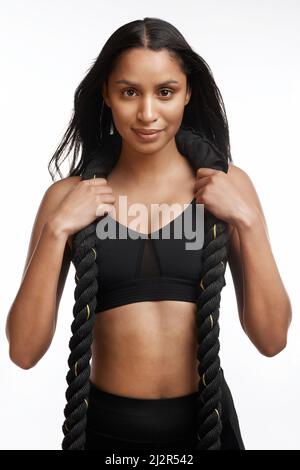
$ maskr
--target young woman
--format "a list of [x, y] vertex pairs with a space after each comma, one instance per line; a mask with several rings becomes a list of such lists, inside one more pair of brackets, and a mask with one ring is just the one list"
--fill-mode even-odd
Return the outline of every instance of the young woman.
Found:
[[[26, 369], [34, 366], [49, 348], [55, 331], [58, 309], [70, 263], [74, 263], [76, 282], [66, 399], [63, 449], [98, 450], [149, 450], [153, 451], [219, 449], [244, 449], [237, 414], [219, 359], [219, 306], [227, 260], [233, 277], [240, 320], [243, 330], [262, 354], [272, 357], [285, 347], [291, 316], [290, 302], [273, 258], [262, 208], [253, 185], [246, 173], [232, 163], [227, 119], [221, 95], [207, 64], [187, 43], [178, 30], [167, 22], [153, 17], [127, 23], [112, 34], [76, 91], [73, 117], [60, 145], [52, 158], [59, 172], [60, 157], [68, 144], [75, 149], [69, 176], [52, 184], [44, 195], [35, 221], [21, 285], [6, 322], [12, 362]], [[176, 239], [174, 234], [191, 208], [188, 228], [204, 229], [203, 244], [191, 250], [187, 250], [185, 234]], [[158, 204], [176, 205], [174, 216], [160, 223]], [[113, 227], [126, 232], [127, 237], [103, 237], [105, 227], [102, 222], [108, 223], [111, 236]], [[142, 206], [139, 230], [132, 224], [135, 206]], [[204, 226], [198, 228], [196, 215], [199, 205], [204, 205]], [[170, 230], [168, 238], [159, 237], [166, 229]], [[122, 204], [122, 197], [126, 197], [126, 211]], [[79, 148], [82, 156], [76, 164]]]

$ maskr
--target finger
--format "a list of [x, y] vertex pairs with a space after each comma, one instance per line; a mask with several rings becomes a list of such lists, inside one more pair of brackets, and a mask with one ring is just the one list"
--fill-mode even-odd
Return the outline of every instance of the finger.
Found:
[[203, 203], [203, 201], [201, 195], [201, 191], [197, 190], [199, 191], [196, 191], [195, 196], [196, 202], [199, 203]]
[[213, 174], [218, 172], [220, 170], [217, 170], [209, 168], [198, 168], [196, 173], [198, 177], [199, 176], [203, 176], [202, 175], [204, 176], [213, 175]]
[[95, 187], [95, 191], [99, 194], [102, 194], [113, 193], [113, 189], [109, 186], [105, 185], [103, 185]]
[[96, 209], [96, 216], [99, 217], [103, 216], [106, 213], [112, 213], [114, 210], [114, 206], [112, 205], [101, 203]]
[[200, 204], [204, 204], [203, 194], [203, 190], [201, 189], [197, 191], [196, 190], [195, 196], [196, 202]]
[[87, 180], [85, 181], [87, 181], [91, 184], [96, 185], [100, 185], [98, 184], [104, 185], [102, 184], [107, 184], [107, 179], [103, 178], [91, 178]]
[[114, 203], [116, 200], [115, 196], [112, 194], [102, 194], [101, 196], [101, 200], [105, 203]]
[[210, 180], [210, 176], [204, 176], [202, 177], [197, 179], [195, 183], [194, 190], [197, 190], [207, 185]]

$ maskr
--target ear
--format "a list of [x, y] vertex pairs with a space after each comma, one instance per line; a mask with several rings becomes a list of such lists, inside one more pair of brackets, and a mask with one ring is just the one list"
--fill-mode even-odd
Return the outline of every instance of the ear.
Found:
[[189, 102], [191, 97], [192, 92], [191, 88], [190, 89], [188, 86], [185, 100], [185, 104], [186, 106]]
[[110, 107], [108, 95], [107, 84], [108, 83], [104, 82], [102, 88], [102, 95], [106, 105], [109, 107]]

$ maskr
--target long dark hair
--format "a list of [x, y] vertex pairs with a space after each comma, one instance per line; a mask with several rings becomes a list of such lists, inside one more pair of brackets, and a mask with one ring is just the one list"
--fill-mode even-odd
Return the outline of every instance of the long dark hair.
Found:
[[[146, 48], [156, 51], [166, 49], [178, 62], [187, 78], [187, 84], [192, 90], [191, 98], [185, 108], [180, 130], [175, 137], [178, 150], [188, 159], [195, 171], [200, 167], [209, 167], [227, 172], [231, 159], [228, 124], [223, 101], [208, 64], [191, 48], [178, 30], [168, 22], [157, 18], [146, 18], [125, 24], [117, 29], [107, 41], [88, 72], [75, 91], [73, 115], [61, 142], [50, 161], [48, 168], [53, 180], [55, 175], [50, 168], [53, 162], [61, 177], [60, 166], [73, 148], [73, 156], [68, 176], [80, 175], [82, 179], [107, 176], [115, 165], [120, 154], [122, 140], [116, 129], [113, 137], [110, 132], [112, 120], [111, 110], [105, 103], [101, 93], [102, 86], [115, 66], [121, 53], [132, 48]], [[228, 233], [227, 224], [217, 219], [205, 209], [205, 236], [203, 248], [203, 270], [199, 280], [200, 292], [197, 302], [197, 330], [199, 371], [199, 388], [197, 404], [197, 449], [220, 449], [220, 436], [222, 429], [222, 400], [221, 385], [222, 377], [219, 354], [219, 316], [220, 294], [225, 283], [224, 276], [226, 270]], [[71, 326], [72, 334], [69, 345], [71, 351], [68, 362], [65, 420], [63, 426], [64, 438], [62, 444], [62, 450], [85, 450], [86, 413], [88, 406], [92, 332], [95, 319], [96, 299], [98, 290], [97, 247], [96, 227], [98, 219], [74, 235], [72, 246], [72, 261], [76, 270], [75, 303], [73, 309], [74, 319]], [[69, 148], [64, 158], [62, 153]], [[79, 150], [81, 154], [77, 163]]]

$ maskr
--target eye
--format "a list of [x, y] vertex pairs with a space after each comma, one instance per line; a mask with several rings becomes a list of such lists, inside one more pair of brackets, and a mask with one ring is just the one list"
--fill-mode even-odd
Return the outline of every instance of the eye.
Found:
[[[135, 90], [132, 88], [127, 88], [129, 89], [122, 90], [121, 95], [122, 93], [122, 96], [126, 96], [126, 95], [124, 95], [124, 93], [132, 91], [135, 93]], [[172, 94], [174, 93], [173, 91], [169, 89], [164, 88], [159, 91], [166, 91]], [[167, 96], [165, 95], [162, 97], [168, 98], [170, 95]], [[132, 95], [128, 96], [128, 94], [127, 97], [130, 97], [134, 95]]]
[[121, 92], [124, 97], [124, 93], [125, 93], [129, 91], [133, 91], [133, 89], [128, 89], [124, 90]]
[[[162, 91], [165, 91], [170, 93], [173, 94], [173, 91], [169, 89], [162, 89]], [[165, 95], [164, 95], [164, 97], [169, 97]]]

